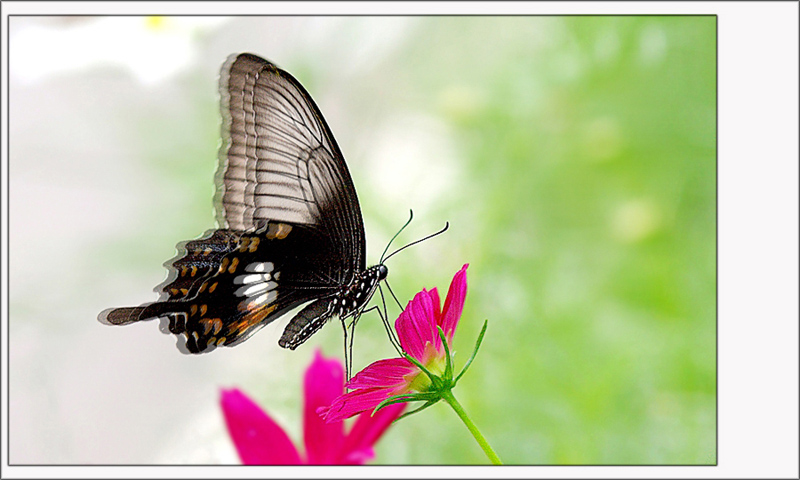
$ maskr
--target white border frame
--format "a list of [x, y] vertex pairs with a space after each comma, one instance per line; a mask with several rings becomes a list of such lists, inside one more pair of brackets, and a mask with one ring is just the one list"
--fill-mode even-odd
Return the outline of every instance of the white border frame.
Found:
[[680, 467], [358, 467], [259, 467], [9, 467], [7, 458], [8, 368], [6, 361], [8, 256], [7, 127], [2, 129], [2, 266], [2, 381], [2, 478], [192, 477], [197, 478], [329, 477], [334, 478], [403, 477], [610, 478], [798, 478], [798, 262], [798, 13], [797, 2], [781, 2], [417, 2], [366, 3], [354, 2], [161, 2], [3, 2], [2, 7], [2, 121], [8, 120], [8, 52], [6, 44], [8, 15], [37, 14], [530, 14], [713, 14], [718, 16], [718, 206], [718, 359], [718, 466]]

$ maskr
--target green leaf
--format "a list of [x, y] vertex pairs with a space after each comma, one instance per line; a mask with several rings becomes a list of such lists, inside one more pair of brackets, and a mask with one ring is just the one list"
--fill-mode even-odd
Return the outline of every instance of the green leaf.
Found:
[[393, 421], [393, 423], [398, 421], [406, 417], [419, 412], [425, 409], [438, 402], [440, 398], [435, 399], [437, 400], [429, 400], [424, 404], [414, 410], [407, 412], [403, 414]]
[[437, 400], [440, 398], [435, 392], [424, 392], [422, 393], [418, 393], [402, 394], [389, 397], [376, 406], [372, 413], [374, 413], [387, 406], [399, 403], [404, 403], [414, 401], [426, 401]]
[[476, 341], [476, 345], [472, 354], [464, 366], [462, 370], [458, 375], [453, 382], [453, 387], [467, 370], [473, 361], [476, 356], [485, 334], [488, 324], [488, 319], [485, 321], [481, 331]]
[[453, 373], [452, 360], [447, 341], [445, 334], [441, 326], [437, 325], [437, 329], [445, 351], [446, 359], [446, 364], [443, 381], [444, 385], [451, 385], [452, 378]]

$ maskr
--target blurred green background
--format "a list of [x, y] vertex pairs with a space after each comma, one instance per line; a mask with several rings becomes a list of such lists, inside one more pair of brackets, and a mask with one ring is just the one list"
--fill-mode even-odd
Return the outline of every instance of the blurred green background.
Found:
[[[285, 317], [238, 347], [199, 357], [183, 357], [153, 323], [116, 329], [96, 324], [95, 315], [104, 308], [155, 300], [151, 289], [165, 277], [162, 263], [175, 255], [174, 245], [213, 227], [211, 200], [219, 126], [216, 86], [218, 68], [231, 52], [249, 51], [270, 59], [295, 75], [317, 101], [346, 157], [362, 203], [372, 264], [413, 207], [415, 219], [399, 240], [407, 243], [451, 222], [449, 232], [390, 259], [389, 282], [404, 302], [423, 287], [438, 286], [443, 295], [455, 271], [469, 262], [467, 303], [455, 342], [458, 366], [467, 359], [484, 318], [490, 324], [479, 356], [454, 393], [507, 464], [716, 464], [716, 18], [712, 16], [572, 17], [397, 17], [79, 18], [12, 18], [10, 44], [11, 90], [10, 180], [11, 462], [28, 463], [237, 463], [216, 404], [218, 387], [240, 386], [281, 422], [296, 440], [301, 439], [301, 377], [317, 346], [328, 356], [342, 354], [340, 326], [328, 326], [295, 353], [277, 348]], [[377, 446], [376, 464], [479, 464], [487, 461], [451, 409], [441, 404], [393, 426]], [[84, 35], [93, 47], [72, 54], [99, 58], [41, 74], [25, 38], [32, 31], [70, 45], [69, 35]], [[363, 317], [356, 336], [355, 368], [393, 354], [377, 316]], [[104, 53], [102, 43], [146, 51], [152, 45], [173, 60]], [[70, 275], [45, 280], [36, 274], [54, 261]], [[58, 206], [40, 199], [54, 190], [66, 203]], [[55, 231], [59, 236], [58, 249], [46, 240]]]

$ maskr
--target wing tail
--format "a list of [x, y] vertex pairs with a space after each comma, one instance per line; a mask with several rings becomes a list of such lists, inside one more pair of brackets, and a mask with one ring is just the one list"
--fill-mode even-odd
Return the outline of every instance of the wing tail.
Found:
[[132, 323], [151, 319], [170, 314], [186, 313], [186, 306], [177, 302], [156, 302], [154, 303], [137, 307], [127, 307], [113, 308], [105, 310], [99, 314], [98, 319], [101, 323], [112, 325], [126, 325]]

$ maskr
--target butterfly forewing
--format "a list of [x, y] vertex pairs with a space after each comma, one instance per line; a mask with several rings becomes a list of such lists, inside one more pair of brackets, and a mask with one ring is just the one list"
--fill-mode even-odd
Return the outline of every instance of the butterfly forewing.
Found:
[[244, 231], [258, 229], [268, 220], [297, 224], [317, 225], [335, 238], [339, 253], [334, 260], [340, 269], [342, 259], [346, 261], [350, 273], [363, 271], [365, 267], [365, 242], [363, 224], [354, 186], [340, 151], [318, 108], [305, 90], [291, 75], [265, 60], [250, 54], [242, 54], [230, 58], [223, 67], [221, 75], [221, 91], [223, 118], [223, 141], [220, 153], [220, 171], [217, 176], [218, 200], [218, 222], [227, 228]]

